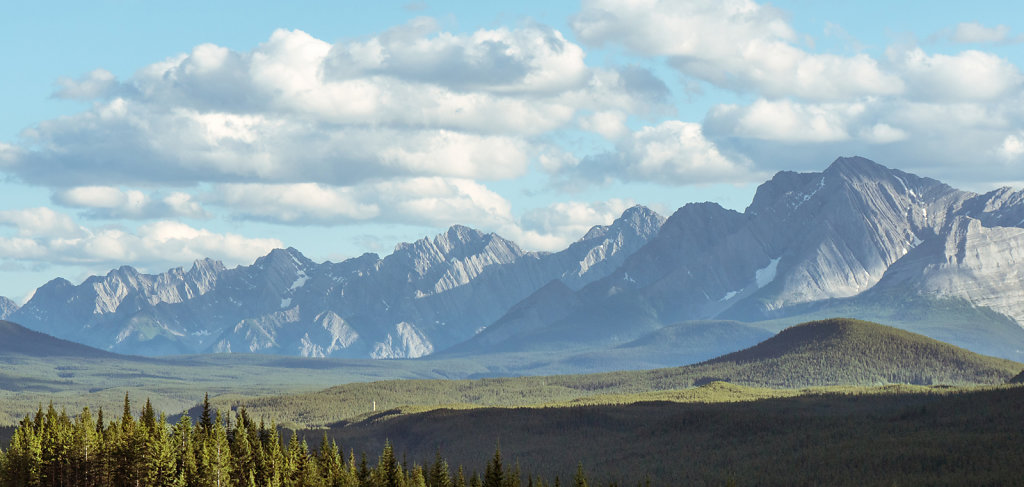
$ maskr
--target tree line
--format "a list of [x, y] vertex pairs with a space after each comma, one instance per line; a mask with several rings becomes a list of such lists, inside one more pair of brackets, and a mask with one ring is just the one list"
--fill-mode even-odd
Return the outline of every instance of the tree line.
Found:
[[[388, 441], [372, 466], [363, 452], [356, 458], [355, 450], [350, 450], [347, 459], [336, 443], [324, 434], [315, 450], [295, 433], [286, 441], [276, 425], [257, 422], [243, 409], [225, 415], [210, 406], [208, 396], [204, 400], [201, 416], [195, 424], [187, 414], [174, 424], [169, 424], [164, 413], [157, 415], [148, 399], [138, 418], [133, 416], [129, 398], [126, 393], [123, 412], [119, 420], [105, 420], [102, 409], [94, 416], [87, 406], [77, 416], [71, 417], [62, 409], [59, 413], [51, 403], [45, 411], [41, 406], [34, 416], [28, 414], [16, 428], [8, 449], [0, 452], [0, 485], [14, 487], [73, 486], [90, 487], [94, 486], [253, 487], [546, 487], [563, 485], [557, 477], [552, 482], [529, 475], [524, 477], [518, 464], [507, 465], [498, 447], [481, 474], [468, 472], [460, 465], [454, 472], [438, 450], [432, 463], [421, 465], [399, 461], [392, 445]], [[567, 485], [588, 486], [583, 466], [579, 463], [576, 473]]]

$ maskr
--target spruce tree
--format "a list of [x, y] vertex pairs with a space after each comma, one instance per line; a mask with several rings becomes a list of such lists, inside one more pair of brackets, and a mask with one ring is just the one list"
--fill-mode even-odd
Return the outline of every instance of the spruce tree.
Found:
[[467, 487], [467, 484], [463, 467], [460, 465], [458, 468], [457, 473], [455, 479], [453, 483], [453, 487]]
[[483, 481], [483, 487], [503, 487], [503, 479], [504, 475], [500, 447], [498, 444], [494, 455], [489, 463], [487, 464]]
[[41, 486], [40, 470], [42, 465], [42, 455], [41, 444], [33, 421], [27, 415], [15, 431], [8, 449], [4, 455], [2, 478], [5, 486], [16, 487], [26, 486], [31, 487]]
[[386, 440], [385, 445], [378, 462], [374, 475], [377, 480], [377, 484], [381, 487], [401, 487], [404, 475], [401, 468], [394, 454], [392, 445], [389, 440]]
[[435, 459], [429, 471], [427, 482], [430, 487], [451, 487], [450, 469], [447, 463], [441, 455], [440, 449], [438, 448], [435, 453]]
[[579, 462], [577, 468], [576, 474], [574, 475], [573, 486], [576, 487], [588, 487], [586, 476], [583, 467], [582, 462]]
[[197, 478], [197, 468], [195, 450], [193, 442], [193, 430], [191, 420], [188, 415], [183, 415], [173, 428], [170, 441], [172, 446], [175, 476], [179, 485], [195, 485]]
[[212, 415], [211, 404], [210, 406], [208, 393], [205, 393], [200, 420], [199, 426], [207, 435], [212, 430], [214, 419]]
[[100, 437], [97, 431], [97, 427], [92, 418], [89, 408], [85, 407], [75, 420], [73, 430], [71, 461], [71, 468], [74, 485], [90, 486], [97, 485], [96, 473], [100, 448]]

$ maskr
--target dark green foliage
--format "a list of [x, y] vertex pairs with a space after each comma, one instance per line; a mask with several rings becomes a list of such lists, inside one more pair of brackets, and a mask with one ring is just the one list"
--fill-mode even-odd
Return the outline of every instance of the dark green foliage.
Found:
[[[74, 419], [50, 405], [45, 411], [40, 407], [35, 416], [26, 416], [13, 433], [11, 444], [0, 455], [0, 487], [84, 486], [147, 487], [228, 486], [279, 487], [465, 487], [467, 483], [462, 465], [453, 482], [447, 462], [438, 449], [429, 468], [399, 460], [390, 441], [385, 441], [376, 466], [368, 467], [365, 452], [357, 468], [354, 451], [346, 464], [335, 441], [322, 433], [318, 450], [312, 451], [300, 434], [292, 432], [286, 446], [276, 429], [256, 424], [244, 409], [238, 411], [233, 422], [214, 409], [208, 430], [200, 424], [195, 427], [186, 415], [171, 427], [163, 413], [157, 415], [149, 400], [137, 418], [132, 415], [130, 399], [125, 396], [122, 419], [103, 425], [94, 422], [88, 407]], [[474, 472], [469, 484], [493, 487], [521, 487], [518, 463], [513, 470], [505, 466], [499, 448], [487, 465], [484, 479]]]
[[1024, 384], [1024, 371], [1022, 371], [1022, 372], [1011, 379], [1007, 382], [1014, 384]]
[[399, 445], [406, 445], [409, 458], [432, 458], [435, 444], [444, 444], [446, 457], [454, 464], [480, 465], [493, 460], [493, 438], [501, 438], [502, 452], [513, 452], [537, 481], [537, 474], [567, 485], [575, 481], [573, 465], [582, 460], [586, 466], [584, 477], [589, 485], [642, 485], [647, 477], [653, 485], [1020, 485], [1024, 454], [1024, 386], [997, 386], [983, 389], [929, 388], [890, 386], [875, 394], [849, 392], [807, 393], [801, 396], [744, 402], [703, 404], [662, 402], [558, 408], [490, 408], [463, 410], [439, 410], [332, 428], [331, 435], [346, 444], [377, 448], [384, 431]]

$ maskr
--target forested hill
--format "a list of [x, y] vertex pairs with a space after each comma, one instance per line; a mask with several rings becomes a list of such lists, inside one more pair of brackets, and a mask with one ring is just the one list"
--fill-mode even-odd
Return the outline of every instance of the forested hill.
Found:
[[627, 402], [652, 399], [649, 393], [682, 389], [718, 380], [750, 386], [795, 388], [819, 386], [865, 386], [896, 383], [966, 385], [971, 384], [1002, 384], [1019, 372], [1024, 365], [1012, 361], [984, 356], [918, 335], [878, 324], [855, 320], [833, 319], [809, 323], [790, 328], [754, 347], [699, 364], [675, 368], [580, 375], [486, 379], [473, 381], [432, 380], [394, 381], [346, 384], [314, 393], [247, 399], [219, 406], [245, 406], [255, 414], [302, 425], [318, 426], [364, 418], [376, 410], [397, 409], [412, 411], [449, 406], [499, 406], [506, 407], [544, 405], [574, 401], [595, 402], [598, 396], [615, 395], [611, 402]]
[[1020, 384], [1024, 384], [1024, 371], [1021, 372], [1021, 373], [1014, 377], [1009, 381], [1009, 383]]
[[985, 356], [917, 334], [867, 321], [837, 318], [806, 323], [789, 328], [756, 346], [714, 359], [698, 366], [729, 370], [723, 378], [770, 387], [797, 387], [833, 384], [850, 384], [895, 383], [930, 384], [997, 383], [1018, 373], [1022, 364], [1008, 360]]
[[30, 330], [13, 322], [5, 321], [0, 321], [0, 354], [16, 354], [37, 357], [87, 357], [91, 358], [120, 357], [118, 355], [73, 342], [56, 338], [46, 334]]

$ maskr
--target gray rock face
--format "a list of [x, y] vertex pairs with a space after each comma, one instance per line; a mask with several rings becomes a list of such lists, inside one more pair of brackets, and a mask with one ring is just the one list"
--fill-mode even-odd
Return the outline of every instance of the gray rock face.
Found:
[[40, 288], [32, 299], [12, 319], [38, 330], [105, 349], [137, 354], [225, 352], [372, 358], [422, 357], [470, 338], [518, 302], [555, 279], [575, 289], [607, 275], [656, 234], [665, 219], [644, 207], [633, 207], [611, 225], [594, 227], [579, 241], [559, 253], [525, 252], [506, 238], [457, 225], [436, 237], [398, 245], [393, 253], [383, 258], [370, 254], [338, 263], [314, 263], [294, 249], [277, 249], [248, 266], [226, 269], [219, 262], [200, 260], [189, 270], [175, 269], [159, 275], [144, 275], [127, 266], [76, 286], [60, 278]]
[[907, 288], [942, 297], [964, 298], [975, 305], [986, 307], [1011, 317], [1024, 324], [1024, 229], [1013, 227], [985, 227], [980, 220], [961, 215], [953, 218], [941, 236], [915, 250], [891, 268], [879, 285], [880, 288]]
[[[982, 195], [956, 190], [940, 182], [883, 167], [870, 160], [840, 157], [822, 173], [781, 172], [759, 187], [750, 206], [742, 214], [711, 203], [688, 204], [667, 219], [655, 239], [627, 258], [616, 271], [570, 295], [551, 300], [535, 295], [472, 340], [479, 348], [500, 351], [548, 349], [554, 346], [538, 338], [599, 335], [602, 345], [620, 344], [658, 327], [689, 320], [726, 319], [753, 321], [785, 317], [817, 304], [859, 296], [888, 286], [923, 296], [964, 299], [1024, 323], [1024, 193], [1003, 189]], [[858, 305], [873, 306], [864, 299]]]
[[5, 320], [15, 312], [19, 307], [15, 302], [5, 297], [0, 296], [0, 320]]
[[[741, 213], [710, 203], [687, 204], [666, 220], [643, 206], [631, 208], [609, 226], [596, 226], [565, 250], [554, 253], [527, 252], [502, 237], [458, 225], [437, 236], [399, 245], [384, 259], [372, 253], [338, 263], [314, 263], [294, 249], [276, 250], [251, 265], [230, 269], [210, 260], [157, 275], [143, 275], [126, 266], [76, 286], [59, 278], [42, 287], [25, 306], [10, 313], [10, 319], [46, 333], [115, 351], [139, 354], [222, 352], [342, 357], [401, 358], [435, 354], [578, 349], [622, 345], [674, 323], [708, 319], [751, 321], [792, 318], [836, 302], [854, 314], [912, 298], [921, 307], [942, 299], [982, 310], [998, 318], [963, 330], [944, 324], [942, 339], [967, 346], [1002, 340], [1001, 350], [1024, 350], [1024, 260], [1024, 192], [1005, 188], [978, 195], [855, 157], [839, 158], [821, 173], [781, 172], [759, 187], [750, 205]], [[919, 320], [910, 312], [902, 321]]]

